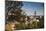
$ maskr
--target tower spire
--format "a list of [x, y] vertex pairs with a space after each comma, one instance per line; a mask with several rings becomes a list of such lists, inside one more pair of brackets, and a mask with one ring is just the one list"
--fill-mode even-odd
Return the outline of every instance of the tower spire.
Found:
[[34, 16], [36, 16], [36, 9], [34, 12]]

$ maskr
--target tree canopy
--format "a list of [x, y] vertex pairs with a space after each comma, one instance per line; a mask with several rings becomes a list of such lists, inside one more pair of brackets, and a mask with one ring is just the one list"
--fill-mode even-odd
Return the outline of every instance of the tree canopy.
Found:
[[[14, 19], [19, 20], [21, 16], [21, 11], [22, 13], [21, 7], [23, 6], [23, 2], [19, 1], [6, 1], [5, 5], [7, 6], [5, 6], [6, 10], [5, 8], [6, 14], [7, 17], [6, 18], [8, 17], [7, 21], [8, 20], [9, 21], [13, 21]], [[10, 14], [12, 15], [8, 15], [8, 13]], [[14, 15], [13, 16], [13, 14], [14, 14]]]

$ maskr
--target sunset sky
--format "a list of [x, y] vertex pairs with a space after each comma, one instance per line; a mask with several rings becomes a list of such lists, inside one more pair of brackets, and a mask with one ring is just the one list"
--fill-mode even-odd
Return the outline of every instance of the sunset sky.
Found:
[[23, 5], [21, 9], [29, 16], [32, 15], [34, 15], [34, 11], [36, 11], [36, 15], [43, 15], [44, 13], [44, 4], [43, 3], [33, 2], [23, 2]]

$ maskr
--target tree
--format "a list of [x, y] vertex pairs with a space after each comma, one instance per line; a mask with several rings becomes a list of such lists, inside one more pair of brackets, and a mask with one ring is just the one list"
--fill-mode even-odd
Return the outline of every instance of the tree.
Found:
[[[6, 10], [5, 8], [6, 14], [6, 22], [7, 20], [9, 21], [13, 21], [14, 19], [19, 20], [20, 16], [21, 16], [21, 12], [22, 12], [21, 8], [23, 5], [24, 4], [20, 1], [5, 1], [6, 3], [5, 2], [6, 7], [5, 5]], [[9, 12], [11, 15], [8, 15]], [[13, 10], [12, 11], [12, 9], [13, 9]], [[17, 10], [16, 11], [16, 9], [17, 9]], [[13, 16], [13, 14], [14, 14], [14, 15]], [[8, 19], [7, 18], [8, 16]]]

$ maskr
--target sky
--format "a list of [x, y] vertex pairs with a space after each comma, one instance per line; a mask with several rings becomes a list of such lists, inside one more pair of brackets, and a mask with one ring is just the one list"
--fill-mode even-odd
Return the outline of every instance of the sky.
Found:
[[36, 15], [44, 15], [44, 4], [43, 3], [33, 2], [23, 2], [23, 5], [21, 9], [29, 16], [32, 15], [34, 15], [35, 10], [36, 11]]

